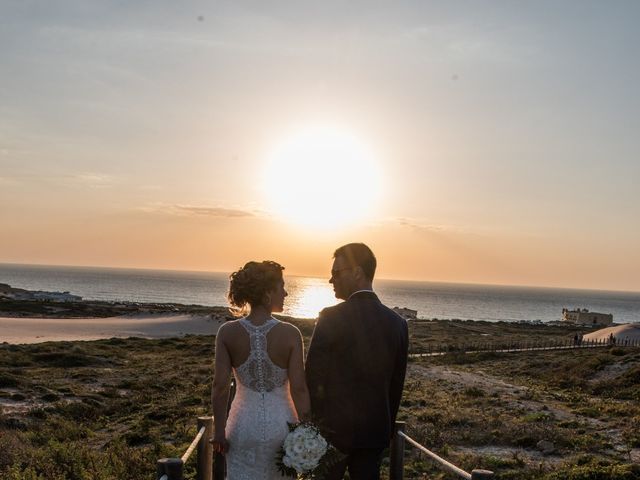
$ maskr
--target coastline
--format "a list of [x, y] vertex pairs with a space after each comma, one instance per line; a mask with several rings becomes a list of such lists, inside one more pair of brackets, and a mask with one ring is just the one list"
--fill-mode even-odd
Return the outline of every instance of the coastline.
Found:
[[53, 318], [31, 317], [0, 317], [0, 342], [15, 344], [29, 344], [53, 341], [86, 341], [113, 338], [139, 337], [149, 339], [180, 337], [187, 335], [215, 335], [219, 327], [226, 319], [215, 314], [203, 315], [183, 313], [139, 313], [130, 315], [98, 318]]
[[[32, 293], [62, 295], [57, 292], [30, 292], [5, 286], [5, 296], [0, 295], [0, 343], [29, 344], [58, 341], [85, 341], [105, 339], [134, 337], [152, 339], [183, 337], [187, 335], [216, 335], [221, 324], [233, 318], [227, 307], [217, 306], [187, 305], [175, 303], [143, 303], [137, 302], [85, 300], [73, 298], [69, 300], [57, 300], [32, 298]], [[549, 338], [571, 338], [579, 332], [587, 340], [601, 340], [613, 335], [617, 341], [640, 341], [640, 324], [618, 324], [597, 330], [564, 322], [489, 322], [481, 320], [433, 319], [415, 318], [415, 311], [409, 311], [412, 315], [409, 321], [418, 330], [432, 333], [425, 336], [418, 334], [413, 340], [413, 347], [429, 345], [439, 336], [441, 343], [458, 344], [477, 342], [531, 341]], [[310, 336], [313, 329], [314, 321], [282, 315], [276, 316], [293, 323]], [[28, 298], [10, 298], [6, 294], [16, 292]]]
[[[53, 341], [86, 341], [103, 339], [136, 337], [150, 339], [174, 337], [182, 337], [186, 335], [215, 335], [220, 325], [231, 316], [227, 308], [164, 303], [109, 302], [77, 299], [65, 300], [36, 299], [29, 296], [34, 292], [20, 290], [20, 295], [28, 295], [27, 299], [0, 297], [0, 343], [21, 344], [29, 344]], [[47, 294], [52, 292], [36, 292]]]
[[[516, 286], [476, 285], [377, 279], [375, 289], [385, 305], [404, 307], [417, 310], [419, 318], [515, 322], [522, 321], [536, 321], [547, 322], [560, 320], [562, 308], [586, 308], [595, 312], [611, 313], [617, 323], [640, 322], [640, 292], [618, 292]], [[64, 297], [64, 292], [69, 290], [69, 295], [78, 296], [89, 302], [116, 302], [136, 304], [148, 303], [216, 306], [227, 306], [228, 274], [155, 271], [134, 271], [123, 269], [106, 270], [93, 268], [69, 269], [62, 267], [0, 266], [0, 282], [16, 286], [14, 294], [20, 294], [20, 289], [29, 289], [35, 296]], [[327, 278], [286, 276], [288, 295], [284, 314], [298, 318], [315, 318], [321, 309], [336, 302]], [[78, 316], [93, 316], [79, 312]]]

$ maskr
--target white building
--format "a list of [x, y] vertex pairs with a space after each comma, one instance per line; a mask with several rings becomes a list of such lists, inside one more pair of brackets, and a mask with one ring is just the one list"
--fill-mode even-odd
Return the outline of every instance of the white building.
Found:
[[578, 308], [574, 310], [563, 308], [562, 313], [562, 320], [576, 325], [591, 326], [605, 326], [613, 324], [613, 318], [612, 314], [606, 314], [594, 312], [591, 312], [587, 309], [582, 309]]

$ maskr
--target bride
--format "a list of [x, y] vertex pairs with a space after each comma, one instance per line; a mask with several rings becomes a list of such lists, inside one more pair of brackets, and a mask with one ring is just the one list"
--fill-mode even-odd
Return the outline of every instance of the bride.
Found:
[[[303, 342], [299, 329], [288, 323], [279, 321], [272, 317], [272, 312], [281, 312], [286, 295], [282, 271], [284, 267], [273, 261], [250, 262], [230, 276], [230, 287], [228, 298], [234, 312], [239, 316], [246, 314], [243, 318], [225, 323], [217, 332], [215, 350], [215, 372], [212, 391], [212, 399], [215, 422], [215, 433], [212, 442], [214, 450], [226, 455], [228, 480], [282, 479], [282, 475], [275, 465], [276, 454], [289, 431], [287, 422], [295, 422], [308, 416], [310, 409], [309, 393], [305, 381], [303, 358]], [[237, 382], [237, 391], [227, 418], [227, 411], [230, 377], [232, 370]]]

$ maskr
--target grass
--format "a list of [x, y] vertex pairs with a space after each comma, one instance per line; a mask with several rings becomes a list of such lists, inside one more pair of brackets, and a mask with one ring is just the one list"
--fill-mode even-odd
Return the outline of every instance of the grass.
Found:
[[[408, 434], [430, 449], [468, 470], [485, 467], [496, 472], [496, 479], [602, 479], [623, 480], [640, 477], [639, 467], [629, 457], [640, 445], [636, 424], [640, 424], [640, 350], [616, 347], [590, 350], [467, 354], [456, 352], [439, 357], [411, 360], [398, 419], [406, 421]], [[32, 345], [0, 345], [0, 460], [0, 479], [16, 480], [153, 479], [157, 458], [181, 456], [196, 433], [196, 417], [210, 414], [209, 400], [214, 350], [212, 337], [191, 336], [163, 340], [115, 339], [86, 342], [50, 342]], [[412, 348], [423, 348], [429, 343], [448, 344], [465, 332], [466, 338], [498, 338], [502, 341], [556, 338], [573, 334], [559, 327], [467, 322], [421, 321], [411, 324]], [[452, 479], [413, 448], [406, 449], [405, 478]], [[307, 345], [314, 325], [309, 321], [294, 321], [301, 328]], [[538, 446], [540, 441], [552, 442], [554, 451], [544, 454]], [[186, 465], [186, 479], [195, 478], [192, 460]]]
[[[135, 479], [152, 478], [156, 459], [168, 456], [180, 456], [195, 434], [195, 418], [208, 412], [213, 344], [213, 337], [187, 337], [182, 339], [144, 340], [139, 339], [49, 343], [28, 346], [4, 345], [0, 348], [0, 369], [3, 373], [3, 392], [19, 388], [20, 402], [7, 402], [8, 412], [0, 415], [0, 453], [0, 478], [21, 479]], [[187, 467], [187, 478], [193, 477], [193, 467]], [[13, 409], [26, 406], [27, 411]]]
[[[634, 380], [640, 372], [640, 351], [636, 349], [608, 349], [533, 352], [473, 354], [466, 355], [456, 354], [422, 359], [411, 363], [400, 415], [408, 424], [410, 435], [424, 445], [467, 469], [482, 468], [494, 470], [497, 478], [566, 479], [617, 479], [640, 478], [640, 468], [637, 463], [638, 434], [636, 426], [640, 417], [640, 405], [635, 400], [640, 392], [640, 384]], [[416, 463], [410, 470], [429, 474], [428, 478], [439, 478], [440, 472], [413, 450], [406, 456], [409, 464]], [[542, 441], [553, 443], [553, 451], [545, 454], [539, 446]]]

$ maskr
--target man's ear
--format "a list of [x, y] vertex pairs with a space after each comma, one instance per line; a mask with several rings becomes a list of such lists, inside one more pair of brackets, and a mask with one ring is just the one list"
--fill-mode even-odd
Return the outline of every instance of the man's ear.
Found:
[[358, 266], [354, 267], [354, 275], [357, 280], [362, 280], [364, 277], [364, 272], [361, 266]]

